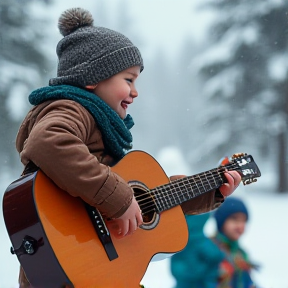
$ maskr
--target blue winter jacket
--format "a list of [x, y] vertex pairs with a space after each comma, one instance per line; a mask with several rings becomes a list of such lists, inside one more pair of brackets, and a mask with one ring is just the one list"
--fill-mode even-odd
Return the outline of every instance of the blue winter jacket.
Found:
[[214, 288], [217, 286], [218, 270], [220, 262], [224, 259], [224, 253], [220, 251], [216, 244], [206, 237], [203, 231], [204, 226], [208, 219], [209, 219], [210, 213], [205, 213], [205, 214], [185, 216], [188, 225], [189, 233], [189, 238], [188, 243], [185, 249], [171, 257], [171, 272], [176, 281], [176, 288]]

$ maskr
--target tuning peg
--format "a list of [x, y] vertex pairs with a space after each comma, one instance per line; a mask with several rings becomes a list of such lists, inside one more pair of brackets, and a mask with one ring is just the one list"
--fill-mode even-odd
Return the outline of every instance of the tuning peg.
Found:
[[245, 156], [248, 154], [246, 153], [235, 153], [234, 155], [233, 153], [232, 159], [240, 158]]
[[249, 179], [245, 179], [243, 182], [244, 185], [246, 185], [257, 182], [257, 179], [253, 178]]

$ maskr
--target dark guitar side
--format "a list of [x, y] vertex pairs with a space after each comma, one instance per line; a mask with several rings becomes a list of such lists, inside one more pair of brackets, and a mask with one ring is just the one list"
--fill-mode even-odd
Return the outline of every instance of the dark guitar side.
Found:
[[[12, 183], [5, 192], [3, 200], [3, 211], [6, 228], [8, 232], [14, 249], [23, 248], [18, 251], [15, 251], [20, 263], [25, 267], [25, 272], [31, 282], [34, 288], [42, 288], [44, 282], [46, 288], [60, 288], [66, 285], [69, 287], [74, 287], [66, 275], [56, 257], [43, 229], [43, 227], [39, 219], [33, 196], [33, 192], [34, 179], [37, 172], [34, 172], [20, 178]], [[30, 255], [24, 252], [23, 240], [27, 234], [38, 242], [35, 245], [37, 252]], [[37, 246], [41, 247], [41, 249], [37, 249]]]

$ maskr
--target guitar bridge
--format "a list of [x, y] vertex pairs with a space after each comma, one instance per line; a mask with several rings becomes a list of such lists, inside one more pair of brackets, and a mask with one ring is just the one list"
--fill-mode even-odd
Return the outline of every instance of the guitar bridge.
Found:
[[85, 207], [91, 220], [99, 239], [102, 244], [109, 259], [111, 261], [119, 257], [118, 256], [118, 255], [111, 238], [110, 235], [109, 230], [108, 230], [104, 221], [101, 214], [99, 212], [95, 207], [89, 205], [89, 204], [85, 203]]

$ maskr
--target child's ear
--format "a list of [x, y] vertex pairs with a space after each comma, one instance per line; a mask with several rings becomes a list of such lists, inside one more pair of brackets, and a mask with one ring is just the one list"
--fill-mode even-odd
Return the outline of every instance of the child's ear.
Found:
[[86, 85], [85, 88], [90, 90], [94, 90], [97, 86], [97, 84], [93, 84], [95, 85]]

